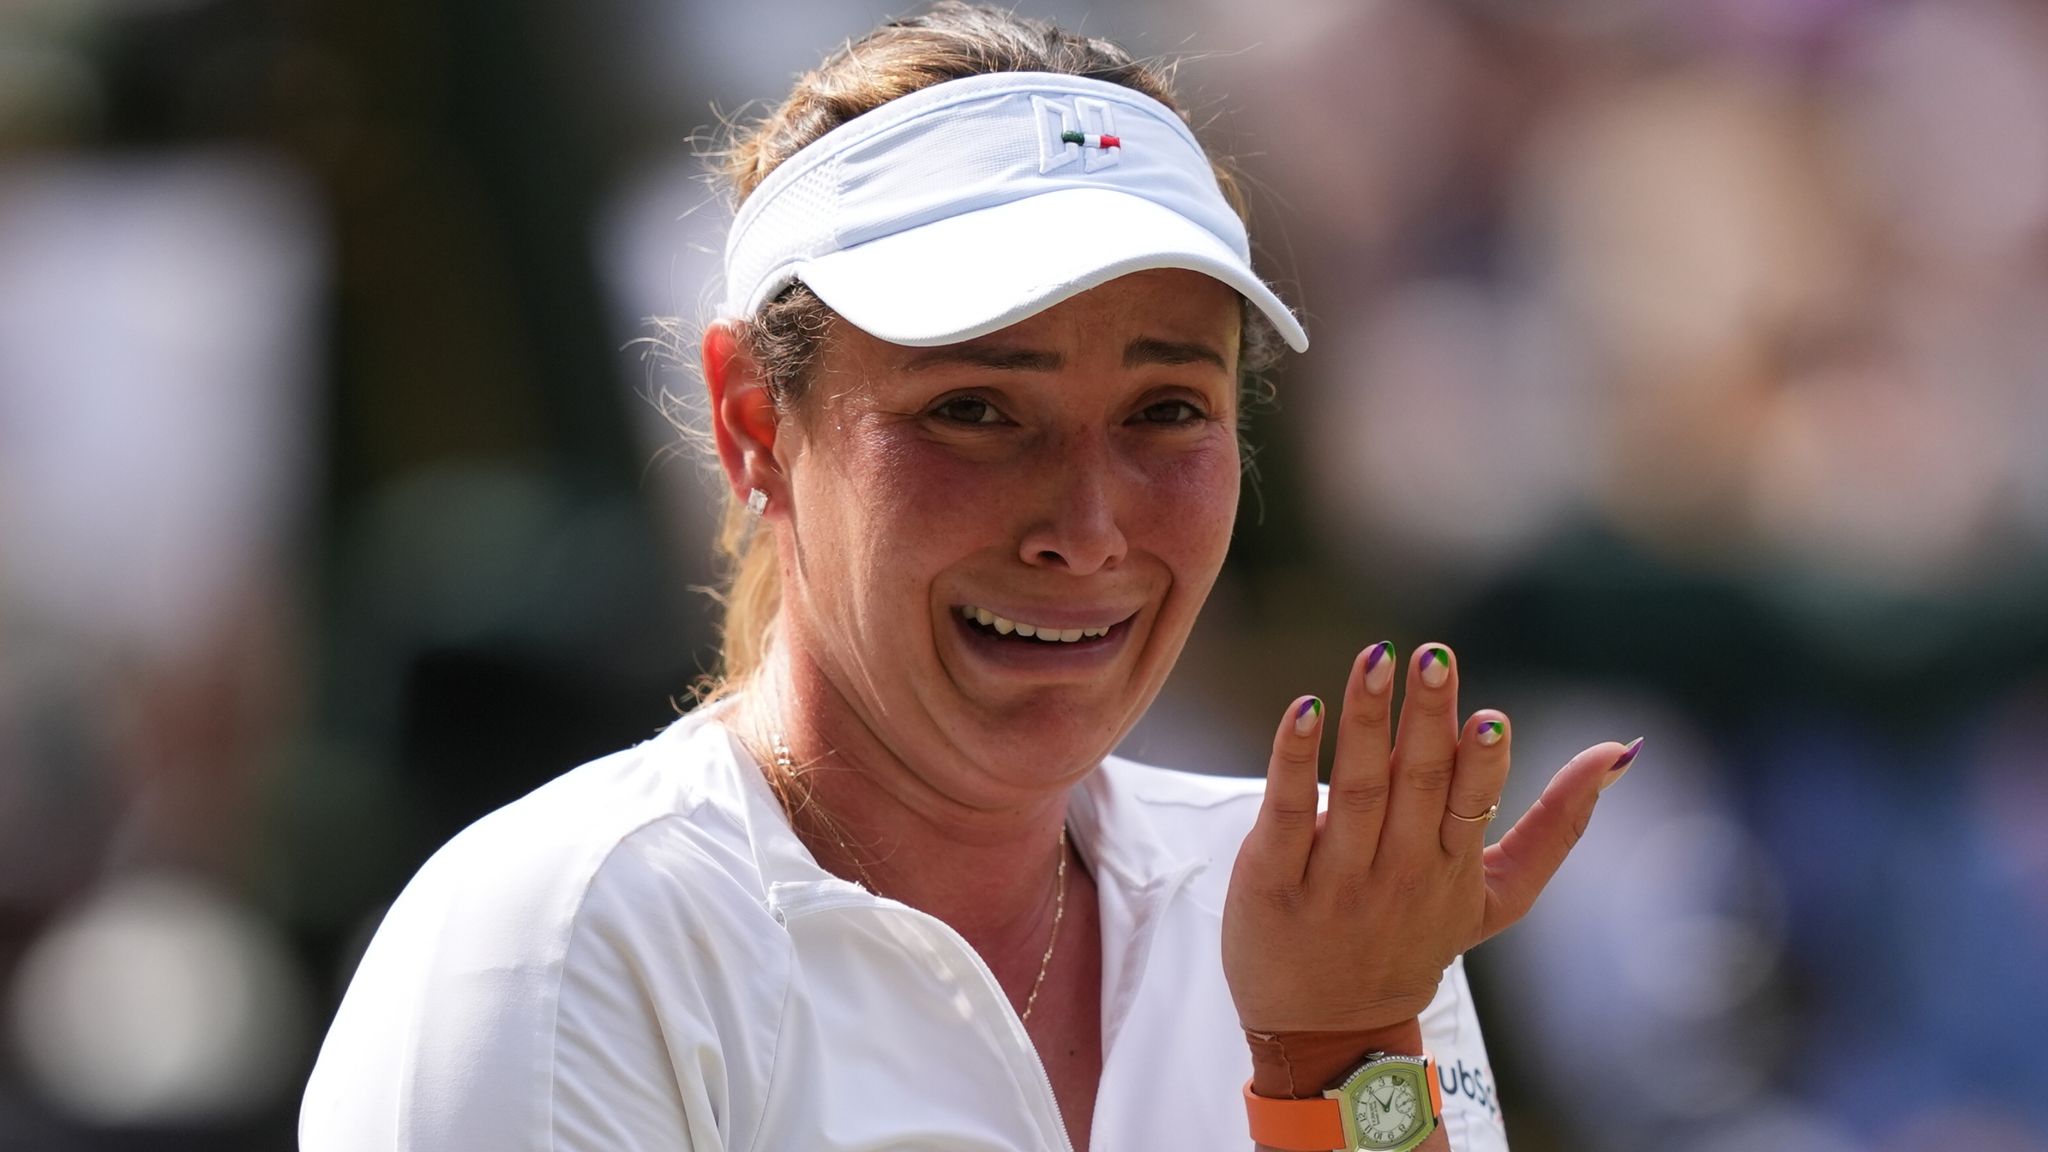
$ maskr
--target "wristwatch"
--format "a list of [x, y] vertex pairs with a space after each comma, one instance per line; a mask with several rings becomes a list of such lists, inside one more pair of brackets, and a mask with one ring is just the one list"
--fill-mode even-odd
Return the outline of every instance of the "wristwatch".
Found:
[[1441, 1121], [1442, 1099], [1433, 1059], [1375, 1052], [1338, 1084], [1318, 1097], [1302, 1099], [1276, 1099], [1255, 1095], [1248, 1079], [1244, 1091], [1253, 1141], [1263, 1146], [1296, 1152], [1410, 1152], [1435, 1131]]

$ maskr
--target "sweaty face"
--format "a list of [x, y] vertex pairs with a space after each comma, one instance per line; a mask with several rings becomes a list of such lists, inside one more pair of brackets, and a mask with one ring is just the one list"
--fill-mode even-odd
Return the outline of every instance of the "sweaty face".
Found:
[[1124, 276], [988, 337], [933, 349], [890, 345], [840, 323], [823, 352], [799, 415], [786, 421], [775, 452], [788, 472], [793, 498], [783, 540], [784, 624], [790, 642], [822, 671], [843, 703], [906, 765], [952, 765], [935, 785], [967, 804], [1001, 806], [1085, 774], [1135, 722], [1171, 670], [1225, 556], [1240, 490], [1237, 422], [1238, 296], [1219, 282], [1190, 271], [1160, 270]]

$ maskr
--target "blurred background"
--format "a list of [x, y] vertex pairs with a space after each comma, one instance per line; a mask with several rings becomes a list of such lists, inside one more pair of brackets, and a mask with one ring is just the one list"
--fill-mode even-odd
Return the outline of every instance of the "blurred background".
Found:
[[[1445, 640], [1461, 653], [1468, 705], [1507, 708], [1519, 731], [1514, 811], [1573, 750], [1645, 734], [1648, 750], [1531, 919], [1473, 955], [1495, 1073], [1459, 1087], [1504, 1108], [1517, 1152], [2048, 1150], [2048, 242], [2048, 5], [2035, 0], [1030, 0], [1021, 7], [1171, 58], [1204, 138], [1246, 173], [1263, 270], [1304, 310], [1316, 339], [1253, 422], [1257, 474], [1230, 563], [1178, 674], [1126, 751], [1221, 773], [1258, 770], [1279, 697], [1335, 689], [1358, 646]], [[698, 159], [721, 119], [779, 98], [795, 73], [893, 9], [867, 0], [16, 0], [0, 5], [0, 1149], [285, 1149], [316, 1042], [383, 907], [429, 852], [468, 821], [577, 763], [657, 732], [712, 660], [707, 558], [715, 488], [662, 414], [695, 380], [648, 353], [649, 316], [705, 316], [729, 210]]]

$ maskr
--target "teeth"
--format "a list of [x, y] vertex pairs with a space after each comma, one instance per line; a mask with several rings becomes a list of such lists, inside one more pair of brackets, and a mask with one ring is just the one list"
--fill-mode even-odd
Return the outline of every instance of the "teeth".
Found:
[[977, 606], [962, 606], [962, 616], [985, 627], [992, 627], [1001, 635], [1015, 634], [1027, 638], [1033, 638], [1050, 643], [1074, 643], [1083, 639], [1104, 636], [1110, 630], [1109, 626], [1086, 628], [1058, 629], [1014, 621]]

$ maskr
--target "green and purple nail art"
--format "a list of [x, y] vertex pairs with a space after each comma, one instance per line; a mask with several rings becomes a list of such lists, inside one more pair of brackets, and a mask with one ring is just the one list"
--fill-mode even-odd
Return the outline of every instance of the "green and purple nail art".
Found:
[[1390, 642], [1382, 641], [1374, 645], [1367, 651], [1365, 670], [1368, 675], [1375, 670], [1392, 655], [1392, 646]]
[[1319, 698], [1311, 696], [1307, 698], [1299, 705], [1294, 717], [1294, 728], [1297, 735], [1306, 735], [1312, 730], [1322, 714], [1323, 705]]
[[1477, 727], [1476, 733], [1481, 743], [1488, 746], [1498, 743], [1505, 733], [1505, 722], [1498, 720], [1489, 720], [1480, 723]]

